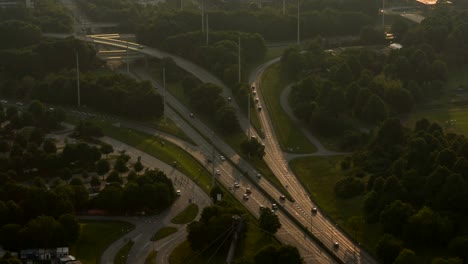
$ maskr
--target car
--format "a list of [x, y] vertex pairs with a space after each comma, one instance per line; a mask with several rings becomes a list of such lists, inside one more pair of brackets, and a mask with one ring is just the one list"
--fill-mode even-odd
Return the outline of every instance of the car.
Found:
[[311, 211], [314, 215], [315, 214], [317, 213], [317, 208], [315, 207], [313, 207]]
[[219, 169], [218, 168], [215, 172], [215, 175], [220, 176], [218, 175], [222, 175], [221, 174]]
[[229, 97], [227, 98], [228, 102], [231, 102], [233, 100], [231, 99], [233, 98]]
[[259, 105], [257, 109], [259, 110], [257, 111], [259, 111], [263, 110], [262, 109], [261, 105], [260, 107]]
[[173, 161], [173, 164], [172, 165], [174, 168], [177, 167], [177, 161]]
[[264, 205], [260, 204], [259, 207], [260, 210], [264, 209], [265, 208], [266, 208]]
[[6, 100], [0, 100], [0, 102], [4, 104], [8, 103], [8, 101]]
[[284, 201], [286, 199], [285, 195], [280, 195], [280, 197], [279, 197], [281, 201]]
[[243, 199], [246, 200], [250, 199], [249, 198], [248, 194], [246, 193], [243, 194]]
[[220, 158], [221, 161], [225, 161], [226, 160], [224, 156], [221, 155]]
[[333, 247], [337, 249], [339, 248], [339, 243], [335, 241], [333, 244]]
[[250, 87], [253, 89], [251, 90], [255, 90], [255, 86]]
[[252, 94], [255, 95], [257, 94], [256, 91], [253, 91]]
[[192, 113], [191, 113], [188, 115], [192, 118], [194, 118], [194, 114]]
[[272, 210], [277, 210], [278, 208], [278, 207], [274, 202], [271, 207], [272, 207]]
[[234, 185], [235, 188], [239, 188], [240, 186], [238, 182], [235, 182]]
[[181, 190], [176, 190], [176, 196], [181, 196]]
[[259, 173], [257, 173], [256, 177], [259, 179], [263, 178], [261, 177], [263, 176]]
[[138, 44], [138, 49], [143, 49], [144, 47], [145, 46], [139, 45]]
[[255, 99], [256, 104], [257, 103], [259, 102], [259, 98], [257, 96]]
[[246, 192], [244, 193], [248, 194], [251, 194], [252, 193], [251, 188], [246, 188]]
[[17, 102], [16, 105], [21, 106], [23, 106], [23, 103], [21, 102]]

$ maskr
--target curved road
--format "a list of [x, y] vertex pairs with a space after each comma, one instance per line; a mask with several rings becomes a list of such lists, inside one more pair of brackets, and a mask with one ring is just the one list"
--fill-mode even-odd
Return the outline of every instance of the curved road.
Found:
[[[350, 239], [349, 239], [345, 233], [337, 229], [336, 225], [329, 219], [320, 213], [312, 214], [312, 208], [316, 206], [311, 202], [307, 191], [297, 179], [290, 168], [283, 152], [280, 147], [266, 107], [258, 113], [266, 136], [264, 142], [267, 152], [265, 159], [272, 170], [284, 186], [289, 186], [289, 191], [295, 200], [293, 204], [298, 219], [305, 225], [309, 225], [312, 231], [327, 247], [331, 248], [340, 259], [347, 263], [378, 263], [368, 253], [363, 250]], [[257, 68], [254, 73], [250, 76], [250, 83], [257, 88], [257, 97], [263, 102], [261, 94], [263, 89], [261, 86], [261, 80], [263, 72], [270, 66], [279, 61], [279, 57]], [[333, 248], [335, 242], [339, 243], [339, 248]]]

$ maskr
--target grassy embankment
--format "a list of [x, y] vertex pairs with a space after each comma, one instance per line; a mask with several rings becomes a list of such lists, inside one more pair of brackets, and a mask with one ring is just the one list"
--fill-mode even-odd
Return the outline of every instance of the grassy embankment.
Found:
[[77, 242], [71, 249], [71, 254], [73, 255], [84, 264], [96, 264], [100, 262], [100, 256], [111, 243], [135, 227], [131, 224], [126, 222], [116, 221], [80, 221], [81, 232]]

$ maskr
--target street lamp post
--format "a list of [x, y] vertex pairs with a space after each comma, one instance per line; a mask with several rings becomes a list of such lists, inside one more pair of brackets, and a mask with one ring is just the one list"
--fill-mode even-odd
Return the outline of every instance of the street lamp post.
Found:
[[298, 1], [297, 10], [297, 45], [300, 45], [300, 1]]
[[209, 16], [207, 12], [206, 17], [206, 44], [209, 44]]
[[238, 36], [238, 83], [241, 83], [241, 49], [240, 34]]
[[163, 67], [163, 115], [165, 118], [166, 108], [166, 88], [165, 71], [165, 67]]
[[79, 60], [78, 51], [75, 51], [76, 64], [77, 80], [77, 106], [79, 107], [81, 106], [80, 97], [80, 77], [79, 64]]

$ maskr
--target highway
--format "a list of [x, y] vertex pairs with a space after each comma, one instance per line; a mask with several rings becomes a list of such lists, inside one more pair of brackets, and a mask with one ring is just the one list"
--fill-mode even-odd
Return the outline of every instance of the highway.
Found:
[[[290, 169], [282, 151], [279, 146], [266, 107], [259, 113], [266, 137], [265, 144], [267, 153], [265, 159], [274, 173], [284, 186], [289, 186], [288, 190], [296, 202], [286, 201], [282, 204], [285, 209], [306, 227], [312, 222], [312, 232], [344, 262], [349, 263], [377, 263], [370, 256], [356, 245], [343, 233], [337, 229], [333, 223], [319, 212], [311, 215], [311, 209], [316, 205], [311, 202], [308, 193], [299, 182]], [[168, 115], [199, 145], [199, 150], [193, 154], [197, 159], [205, 161], [212, 151], [211, 143], [215, 145], [221, 152], [225, 156], [242, 170], [249, 173], [252, 178], [246, 178], [229, 162], [223, 162], [217, 166], [222, 173], [218, 180], [229, 189], [235, 181], [241, 184], [240, 190], [232, 189], [235, 196], [242, 202], [243, 188], [249, 187], [253, 189], [253, 196], [244, 204], [254, 215], [258, 216], [258, 209], [260, 205], [270, 206], [275, 200], [271, 201], [259, 191], [251, 181], [257, 181], [258, 186], [275, 199], [281, 195], [278, 190], [267, 181], [254, 178], [256, 171], [252, 166], [242, 159], [239, 155], [196, 118], [188, 120], [198, 131], [194, 130], [191, 126], [186, 123], [186, 118], [182, 119], [168, 109]], [[184, 59], [166, 52], [137, 44], [114, 39], [105, 39], [93, 36], [78, 36], [81, 40], [122, 48], [126, 48], [140, 52], [149, 56], [158, 58], [171, 57], [179, 67], [191, 73], [204, 83], [213, 83], [223, 88], [224, 97], [232, 97], [230, 90], [219, 79], [200, 67]], [[331, 256], [327, 256], [319, 246], [301, 231], [301, 229], [279, 209], [278, 214], [283, 226], [277, 235], [284, 242], [296, 246], [307, 263], [332, 263]], [[188, 118], [190, 112], [167, 93], [167, 102], [181, 114]], [[246, 117], [241, 114], [236, 104], [232, 102], [237, 111], [241, 126], [246, 132], [249, 128], [251, 136], [256, 133], [251, 127]], [[261, 72], [269, 65], [267, 64], [257, 70], [251, 83], [256, 86], [260, 87]], [[335, 241], [341, 244], [339, 248], [332, 247]], [[199, 133], [211, 138], [211, 142], [199, 135]], [[215, 156], [219, 157], [219, 153]]]
[[[310, 197], [290, 169], [282, 151], [279, 146], [266, 107], [259, 114], [266, 137], [265, 141], [266, 153], [265, 160], [279, 180], [285, 186], [289, 186], [288, 190], [296, 202], [287, 201], [282, 204], [304, 226], [308, 227], [312, 224], [312, 232], [344, 262], [351, 263], [377, 263], [374, 259], [356, 245], [328, 219], [321, 214], [311, 214], [311, 209], [317, 205], [310, 201]], [[133, 43], [129, 43], [114, 39], [104, 39], [93, 37], [82, 37], [83, 40], [123, 48], [128, 46], [132, 50], [139, 51], [149, 56], [159, 58], [172, 57], [178, 66], [193, 74], [204, 82], [212, 82], [222, 87], [226, 97], [231, 96], [230, 91], [221, 81], [202, 68], [177, 56], [152, 48]], [[218, 137], [207, 127], [197, 120], [189, 120], [203, 135], [211, 137], [216, 147], [227, 157], [244, 171], [249, 172], [249, 175], [256, 175], [255, 170], [251, 165], [241, 159], [239, 155]], [[229, 173], [232, 179], [224, 179], [228, 182], [220, 181], [228, 187], [232, 186], [234, 181], [242, 182], [247, 180], [239, 171], [236, 175], [231, 169], [221, 167], [221, 170], [226, 170], [224, 174]], [[260, 187], [275, 199], [282, 194], [267, 181], [262, 180]], [[190, 112], [167, 93], [167, 102], [173, 107], [178, 104], [177, 111], [188, 118]], [[260, 88], [260, 78], [262, 71], [275, 62], [272, 61], [257, 69], [250, 82]], [[208, 147], [201, 154], [205, 153], [210, 157], [211, 149], [210, 142], [206, 142], [204, 138], [200, 136], [196, 139], [198, 133], [188, 133], [203, 150], [203, 144], [199, 143], [202, 139]], [[247, 118], [241, 114], [237, 106], [240, 123], [245, 130], [250, 129], [251, 135], [259, 135], [249, 125]], [[184, 120], [179, 120], [178, 124], [187, 134], [188, 127], [183, 126]], [[301, 228], [296, 227], [294, 231], [288, 230], [291, 234], [297, 234]], [[305, 243], [286, 242], [299, 247]], [[264, 200], [257, 204], [267, 204], [268, 199], [264, 196]], [[338, 249], [333, 247], [334, 241], [340, 244]], [[314, 252], [321, 252], [318, 246], [310, 242], [318, 250]], [[242, 194], [237, 196], [242, 202]], [[258, 95], [261, 100], [261, 94]], [[303, 254], [308, 252], [300, 252]]]
[[[292, 207], [295, 211], [294, 215], [296, 215], [305, 226], [309, 225], [314, 235], [318, 237], [325, 245], [334, 250], [337, 256], [346, 263], [377, 263], [368, 253], [363, 250], [338, 229], [333, 222], [318, 211], [315, 215], [311, 209], [317, 206], [311, 201], [307, 191], [298, 180], [290, 168], [284, 154], [279, 145], [273, 126], [269, 117], [268, 109], [265, 107], [258, 113], [265, 135], [264, 142], [267, 152], [265, 159], [267, 163], [284, 186], [289, 186], [288, 190], [296, 202], [292, 202]], [[255, 87], [260, 104], [263, 105], [262, 93], [269, 88], [262, 88], [261, 83], [262, 73], [269, 67], [279, 61], [279, 57], [264, 64], [256, 69], [250, 76], [249, 81]], [[339, 244], [339, 248], [334, 248], [335, 241]], [[323, 153], [325, 155], [330, 153]]]

